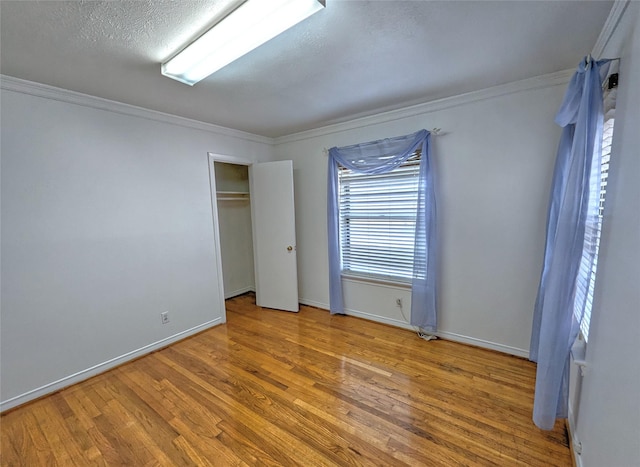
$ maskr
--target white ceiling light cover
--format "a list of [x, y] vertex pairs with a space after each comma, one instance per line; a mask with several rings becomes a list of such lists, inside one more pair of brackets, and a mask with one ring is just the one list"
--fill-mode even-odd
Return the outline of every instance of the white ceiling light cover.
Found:
[[248, 0], [203, 35], [161, 66], [162, 74], [186, 84], [193, 85], [203, 79], [285, 31], [325, 7], [325, 0]]

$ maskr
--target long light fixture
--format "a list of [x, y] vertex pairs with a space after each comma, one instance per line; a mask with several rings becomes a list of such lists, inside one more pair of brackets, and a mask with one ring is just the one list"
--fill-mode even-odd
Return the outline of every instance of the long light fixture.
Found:
[[161, 69], [162, 74], [186, 84], [193, 85], [203, 79], [285, 31], [325, 7], [325, 0], [247, 0], [230, 14], [168, 61], [162, 64]]

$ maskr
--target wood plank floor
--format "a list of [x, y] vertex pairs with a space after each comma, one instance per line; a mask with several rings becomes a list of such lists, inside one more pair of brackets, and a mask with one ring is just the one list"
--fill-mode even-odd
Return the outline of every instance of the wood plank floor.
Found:
[[228, 323], [214, 328], [1, 416], [1, 466], [94, 465], [224, 466], [229, 465], [350, 465], [419, 466], [485, 465], [570, 466], [571, 460], [564, 424], [558, 422], [553, 432], [539, 431], [531, 421], [535, 369], [532, 363], [518, 358], [442, 340], [425, 342], [411, 332], [350, 317], [330, 316], [328, 312], [304, 306], [298, 314], [256, 308], [254, 296], [249, 294], [227, 301]]

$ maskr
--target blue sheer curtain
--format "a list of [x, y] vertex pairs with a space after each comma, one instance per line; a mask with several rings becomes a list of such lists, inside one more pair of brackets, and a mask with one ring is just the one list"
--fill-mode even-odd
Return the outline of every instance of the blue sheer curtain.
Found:
[[341, 165], [356, 172], [371, 174], [380, 174], [389, 172], [403, 163], [419, 148], [421, 148], [414, 256], [412, 287], [411, 324], [429, 332], [435, 332], [437, 328], [436, 301], [436, 239], [435, 218], [436, 214], [434, 189], [430, 151], [430, 133], [425, 129], [413, 134], [340, 148], [334, 147], [329, 150], [328, 183], [328, 218], [330, 310], [332, 314], [344, 313], [344, 308], [341, 275], [342, 270], [339, 231], [339, 207], [338, 166]]
[[602, 82], [607, 73], [609, 60], [595, 61], [586, 58], [580, 64], [569, 85], [555, 122], [563, 128], [556, 159], [547, 222], [547, 233], [543, 267], [534, 313], [530, 352], [530, 359], [538, 363], [537, 369], [533, 418], [536, 425], [543, 429], [552, 429], [557, 417], [567, 417], [569, 362], [570, 349], [579, 332], [579, 322], [574, 314], [576, 284], [580, 273], [580, 264], [584, 255], [593, 263], [596, 252], [594, 247], [585, 252], [585, 226], [589, 218], [597, 214], [597, 205], [600, 183], [594, 177], [599, 178], [603, 117]]

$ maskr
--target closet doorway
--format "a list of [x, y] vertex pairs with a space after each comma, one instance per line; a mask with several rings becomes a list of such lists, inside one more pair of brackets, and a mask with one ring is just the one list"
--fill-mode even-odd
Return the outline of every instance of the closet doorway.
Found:
[[214, 165], [216, 190], [216, 202], [218, 213], [218, 228], [220, 244], [220, 254], [222, 266], [224, 297], [226, 299], [251, 291], [255, 291], [254, 259], [248, 166], [215, 161]]
[[294, 312], [298, 312], [297, 261], [296, 251], [292, 161], [282, 161], [263, 163], [246, 162], [224, 156], [209, 154], [209, 166], [213, 215], [219, 254], [217, 254], [222, 296], [226, 299], [252, 290], [256, 291], [256, 301], [259, 306]]

